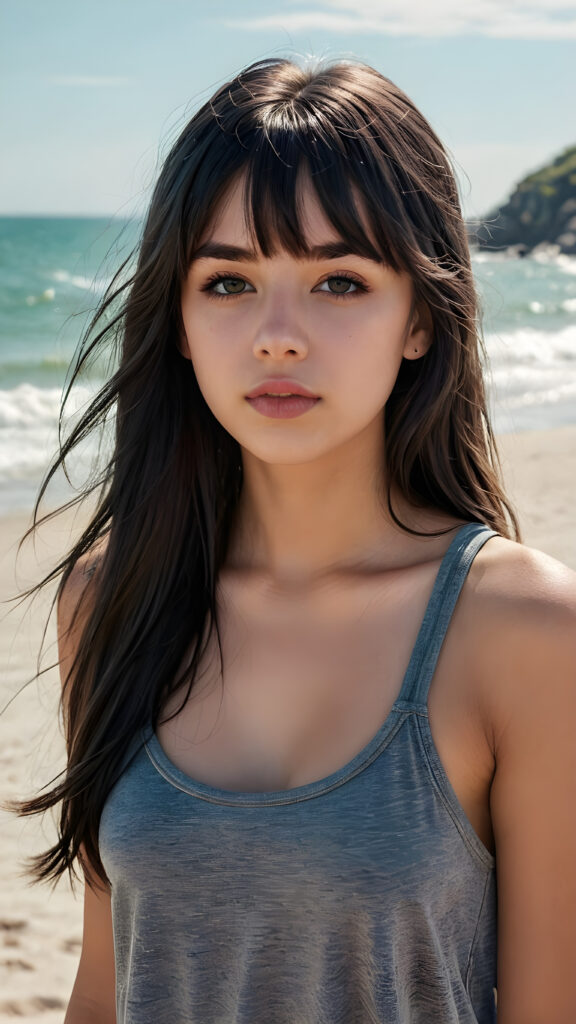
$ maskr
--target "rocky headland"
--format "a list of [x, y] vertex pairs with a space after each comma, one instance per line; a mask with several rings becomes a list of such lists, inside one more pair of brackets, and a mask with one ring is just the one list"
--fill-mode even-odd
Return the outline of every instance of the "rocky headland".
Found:
[[499, 250], [511, 250], [522, 256], [541, 246], [553, 246], [558, 253], [576, 255], [576, 145], [567, 149], [546, 166], [530, 174], [520, 182], [507, 202], [478, 220], [467, 224], [470, 244], [480, 249]]

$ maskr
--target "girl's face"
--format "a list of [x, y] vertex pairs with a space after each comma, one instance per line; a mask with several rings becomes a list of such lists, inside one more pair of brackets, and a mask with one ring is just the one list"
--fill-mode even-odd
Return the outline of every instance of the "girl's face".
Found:
[[[309, 462], [369, 432], [382, 439], [383, 410], [395, 382], [402, 358], [420, 358], [431, 344], [432, 326], [427, 308], [410, 318], [413, 293], [410, 276], [346, 250], [322, 210], [310, 185], [302, 185], [302, 219], [311, 248], [339, 244], [340, 254], [318, 252], [318, 258], [297, 258], [283, 251], [268, 259], [254, 249], [243, 214], [242, 183], [238, 182], [201, 244], [242, 250], [217, 254], [214, 249], [194, 259], [183, 287], [181, 301], [184, 330], [182, 353], [191, 359], [199, 386], [212, 413], [243, 449], [266, 463], [291, 464]], [[269, 377], [286, 377], [305, 386], [320, 399], [311, 409], [293, 418], [271, 418], [254, 409], [245, 396]]]

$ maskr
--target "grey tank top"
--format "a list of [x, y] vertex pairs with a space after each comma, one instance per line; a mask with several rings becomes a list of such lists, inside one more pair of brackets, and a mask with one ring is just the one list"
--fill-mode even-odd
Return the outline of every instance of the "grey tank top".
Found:
[[116, 974], [118, 1024], [493, 1024], [495, 1017], [497, 899], [494, 859], [468, 821], [439, 759], [428, 722], [427, 695], [442, 643], [461, 589], [476, 552], [495, 532], [478, 523], [459, 527], [442, 562], [398, 699], [370, 742], [346, 765], [325, 778], [285, 791], [248, 793], [223, 790], [194, 780], [173, 765], [150, 729], [139, 738], [136, 753], [109, 796], [102, 814], [99, 837], [101, 857], [111, 885]]

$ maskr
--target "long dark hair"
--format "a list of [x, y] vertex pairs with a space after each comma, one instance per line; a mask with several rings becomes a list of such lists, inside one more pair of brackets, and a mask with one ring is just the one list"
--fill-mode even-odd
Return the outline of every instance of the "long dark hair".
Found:
[[[48, 791], [17, 805], [21, 814], [35, 814], [61, 803], [58, 842], [31, 862], [34, 878], [55, 880], [80, 859], [90, 879], [107, 881], [98, 850], [98, 826], [103, 805], [141, 728], [157, 725], [168, 697], [184, 684], [188, 699], [200, 661], [215, 627], [222, 661], [215, 586], [225, 558], [243, 479], [240, 445], [214, 417], [201, 394], [191, 363], [180, 354], [180, 291], [197, 246], [232, 183], [244, 174], [247, 220], [264, 257], [281, 247], [294, 255], [307, 252], [296, 200], [297, 174], [306, 168], [326, 218], [355, 251], [411, 275], [416, 300], [425, 302], [433, 315], [433, 343], [424, 358], [403, 362], [385, 411], [386, 478], [412, 505], [433, 507], [461, 520], [485, 522], [503, 536], [519, 538], [518, 522], [500, 484], [496, 448], [486, 409], [478, 304], [457, 188], [448, 157], [428, 122], [398, 87], [371, 67], [349, 61], [303, 69], [287, 59], [269, 59], [253, 64], [219, 89], [184, 128], [166, 159], [155, 188], [138, 247], [135, 269], [126, 282], [113, 281], [81, 342], [64, 400], [85, 366], [112, 341], [120, 350], [119, 366], [70, 433], [41, 486], [31, 530], [46, 518], [38, 519], [39, 504], [53, 475], [86, 436], [115, 415], [115, 449], [98, 477], [74, 501], [96, 494], [97, 504], [83, 535], [41, 586], [60, 577], [59, 595], [80, 559], [101, 547], [102, 555], [90, 587], [90, 605], [62, 695], [68, 762], [60, 781]], [[373, 228], [373, 242], [366, 237], [357, 209], [358, 196]], [[393, 519], [406, 530], [393, 508], [388, 490], [387, 503]]]

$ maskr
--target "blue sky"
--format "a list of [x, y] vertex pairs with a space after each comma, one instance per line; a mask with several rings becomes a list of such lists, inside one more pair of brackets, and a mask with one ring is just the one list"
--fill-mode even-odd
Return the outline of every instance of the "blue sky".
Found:
[[457, 167], [465, 215], [477, 217], [508, 196], [516, 181], [576, 141], [576, 0], [362, 0], [204, 0], [97, 0], [0, 0], [0, 120], [3, 156], [0, 165], [0, 213], [131, 214], [144, 208], [158, 164], [187, 117], [225, 80], [248, 63], [266, 56], [355, 57], [368, 62], [397, 83], [418, 105], [447, 146]]

